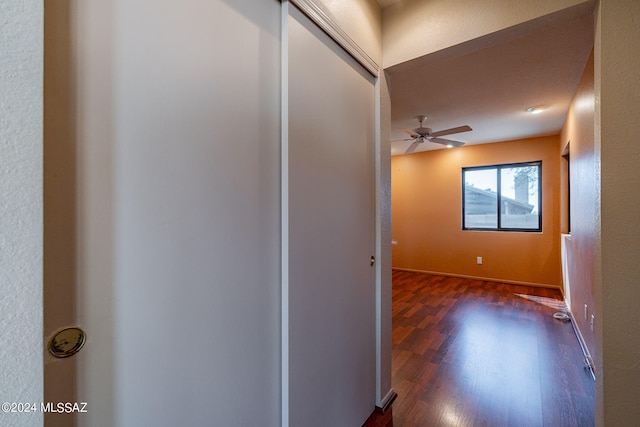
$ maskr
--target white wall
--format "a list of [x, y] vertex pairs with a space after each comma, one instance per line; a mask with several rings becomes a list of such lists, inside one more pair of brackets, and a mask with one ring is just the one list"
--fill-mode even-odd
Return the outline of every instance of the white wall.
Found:
[[[42, 145], [43, 7], [42, 2], [30, 0], [5, 0], [0, 5], [0, 192], [1, 196], [0, 211], [0, 321], [2, 327], [2, 345], [0, 349], [1, 402], [41, 402], [43, 398], [42, 335]], [[21, 427], [43, 425], [42, 413], [0, 413], [0, 425]]]

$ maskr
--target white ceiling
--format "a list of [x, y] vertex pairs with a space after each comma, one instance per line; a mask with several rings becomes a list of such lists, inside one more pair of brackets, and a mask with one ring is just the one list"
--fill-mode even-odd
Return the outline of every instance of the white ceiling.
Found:
[[[387, 69], [390, 76], [392, 133], [392, 140], [407, 138], [407, 134], [396, 129], [403, 128], [413, 129], [418, 126], [416, 115], [428, 116], [423, 125], [437, 131], [463, 125], [470, 125], [473, 131], [443, 137], [464, 142], [468, 145], [556, 134], [561, 130], [571, 102], [593, 45], [593, 17], [589, 14], [525, 29], [516, 27], [460, 47], [434, 53]], [[392, 155], [403, 154], [412, 142], [392, 142]], [[445, 148], [439, 144], [424, 142], [414, 152]], [[549, 108], [536, 116], [525, 111], [529, 106], [545, 105]], [[395, 0], [379, 1], [381, 5]]]

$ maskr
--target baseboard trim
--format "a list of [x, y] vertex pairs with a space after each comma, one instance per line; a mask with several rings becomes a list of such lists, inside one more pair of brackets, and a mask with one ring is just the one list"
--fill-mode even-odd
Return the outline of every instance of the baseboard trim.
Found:
[[376, 406], [376, 411], [384, 414], [391, 406], [395, 400], [398, 396], [396, 392], [391, 389], [387, 394], [382, 400], [382, 406]]
[[[575, 318], [571, 310], [567, 310], [570, 317], [571, 324], [580, 346], [584, 357], [583, 361], [585, 369], [588, 369], [594, 381], [596, 380], [594, 367], [593, 360], [587, 347], [583, 336], [575, 320]], [[568, 303], [566, 307], [569, 307]]]
[[532, 282], [517, 281], [513, 280], [497, 278], [490, 278], [486, 277], [465, 275], [452, 273], [438, 272], [414, 269], [392, 267], [392, 270], [404, 271], [411, 272], [422, 273], [452, 277], [462, 278], [474, 280], [488, 281], [500, 283], [535, 287], [557, 289], [562, 291], [562, 287], [558, 285], [536, 283]]

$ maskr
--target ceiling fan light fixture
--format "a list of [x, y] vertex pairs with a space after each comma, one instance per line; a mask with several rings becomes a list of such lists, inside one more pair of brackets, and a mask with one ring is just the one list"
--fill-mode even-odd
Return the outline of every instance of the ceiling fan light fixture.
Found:
[[413, 141], [405, 152], [407, 154], [412, 153], [420, 143], [429, 142], [440, 144], [448, 148], [463, 146], [466, 143], [443, 138], [440, 137], [454, 134], [471, 131], [471, 127], [467, 125], [460, 126], [453, 128], [433, 132], [431, 128], [423, 127], [423, 122], [426, 116], [417, 116], [416, 118], [419, 122], [419, 127], [414, 129], [397, 129], [408, 134], [409, 138], [396, 141]]
[[533, 114], [539, 114], [541, 113], [549, 107], [543, 105], [539, 105], [537, 106], [532, 106], [526, 109], [526, 112]]

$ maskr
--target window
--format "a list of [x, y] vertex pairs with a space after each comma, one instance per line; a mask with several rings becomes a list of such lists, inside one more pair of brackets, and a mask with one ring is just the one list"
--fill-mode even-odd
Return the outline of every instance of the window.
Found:
[[463, 194], [463, 230], [522, 231], [542, 231], [541, 210], [541, 173], [542, 161], [533, 162], [488, 166], [462, 168]]

